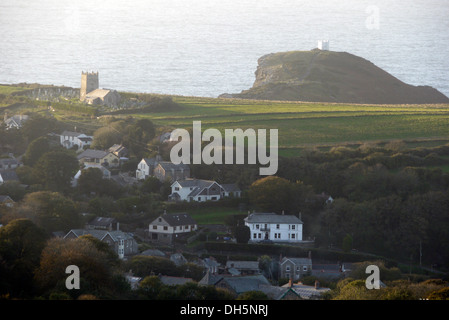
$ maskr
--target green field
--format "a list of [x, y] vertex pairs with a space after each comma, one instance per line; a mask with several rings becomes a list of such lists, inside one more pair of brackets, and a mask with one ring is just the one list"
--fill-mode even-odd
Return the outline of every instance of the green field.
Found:
[[[302, 150], [312, 147], [327, 148], [338, 145], [356, 146], [368, 142], [382, 143], [394, 140], [404, 141], [411, 146], [433, 146], [449, 143], [449, 104], [407, 105], [374, 105], [275, 101], [173, 96], [172, 100], [180, 106], [180, 110], [174, 112], [142, 113], [115, 115], [113, 117], [125, 117], [148, 118], [166, 131], [177, 128], [192, 128], [193, 121], [201, 121], [203, 130], [210, 128], [218, 128], [224, 135], [224, 129], [278, 129], [279, 141], [279, 155], [284, 156], [295, 156], [301, 154]], [[106, 123], [100, 118], [62, 110], [48, 111], [46, 107], [28, 111], [51, 114], [65, 123], [91, 134]], [[12, 86], [0, 86], [0, 93], [7, 94], [26, 89]], [[124, 97], [128, 94], [122, 93]]]
[[201, 121], [203, 130], [209, 128], [216, 128], [222, 131], [227, 128], [232, 129], [240, 128], [269, 129], [278, 129], [280, 151], [280, 155], [297, 155], [303, 148], [313, 146], [328, 146], [346, 144], [358, 144], [366, 142], [381, 142], [395, 140], [405, 140], [413, 143], [425, 141], [433, 144], [436, 140], [442, 143], [449, 143], [449, 105], [371, 105], [282, 102], [211, 98], [179, 97], [174, 97], [174, 101], [182, 106], [182, 110], [175, 113], [163, 113], [141, 114], [135, 116], [148, 118], [158, 125], [170, 126], [174, 128], [192, 128], [192, 121]]

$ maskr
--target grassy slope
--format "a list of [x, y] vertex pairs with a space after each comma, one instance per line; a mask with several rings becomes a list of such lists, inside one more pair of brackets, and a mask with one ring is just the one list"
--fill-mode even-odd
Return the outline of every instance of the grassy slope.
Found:
[[162, 113], [138, 115], [140, 117], [148, 117], [157, 124], [171, 126], [175, 128], [191, 128], [193, 121], [201, 121], [203, 130], [209, 128], [226, 129], [245, 128], [279, 129], [279, 136], [280, 154], [287, 155], [295, 155], [299, 149], [309, 146], [329, 146], [339, 144], [346, 144], [395, 140], [442, 140], [445, 144], [449, 139], [449, 105], [369, 105], [314, 103], [259, 101], [228, 99], [175, 97], [174, 100], [183, 106], [183, 111], [175, 113]]

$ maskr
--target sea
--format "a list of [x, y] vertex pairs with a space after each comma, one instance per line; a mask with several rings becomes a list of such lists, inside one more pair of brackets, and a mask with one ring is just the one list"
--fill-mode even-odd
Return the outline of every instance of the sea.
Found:
[[310, 50], [316, 48], [319, 40], [328, 40], [331, 51], [347, 52], [365, 58], [407, 84], [428, 85], [449, 96], [449, 0], [126, 0], [0, 0], [0, 84], [33, 83], [60, 85], [79, 88], [82, 71], [99, 71], [100, 87], [125, 91], [204, 97], [216, 97], [223, 93], [238, 93], [251, 87], [254, 81], [258, 58], [269, 53], [299, 50]]

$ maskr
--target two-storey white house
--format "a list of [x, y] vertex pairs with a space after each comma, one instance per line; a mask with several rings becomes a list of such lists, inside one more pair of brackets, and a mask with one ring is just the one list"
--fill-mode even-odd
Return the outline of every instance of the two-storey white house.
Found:
[[290, 243], [301, 242], [303, 238], [303, 222], [297, 217], [293, 215], [288, 215], [272, 213], [251, 213], [244, 219], [245, 225], [249, 227], [251, 235], [249, 242], [257, 242], [265, 240], [270, 240], [274, 242], [288, 242]]
[[86, 146], [90, 146], [91, 145], [93, 140], [93, 136], [89, 136], [83, 133], [77, 132], [67, 131], [63, 131], [60, 136], [60, 144], [64, 147], [68, 149], [71, 148], [76, 145], [78, 149], [82, 149]]
[[151, 241], [166, 243], [172, 243], [177, 237], [182, 236], [198, 229], [198, 225], [192, 217], [186, 213], [182, 213], [170, 214], [164, 213], [149, 224], [149, 236]]

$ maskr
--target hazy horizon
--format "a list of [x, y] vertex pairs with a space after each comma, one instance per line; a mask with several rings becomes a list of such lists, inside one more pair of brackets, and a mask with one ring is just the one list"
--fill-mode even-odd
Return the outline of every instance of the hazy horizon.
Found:
[[[258, 58], [268, 53], [297, 50], [309, 50], [315, 48], [319, 39], [330, 39], [330, 50], [345, 51], [365, 58], [404, 82], [414, 85], [430, 85], [449, 97], [449, 6], [442, 0], [387, 1], [339, 1], [333, 0], [311, 1], [238, 0], [145, 1], [141, 0], [123, 1], [49, 1], [3, 0], [0, 5], [0, 28], [4, 37], [0, 52], [0, 83], [38, 83], [79, 87], [81, 71], [91, 70], [100, 72], [100, 87], [128, 91], [214, 97], [224, 93], [237, 93], [252, 86]], [[378, 26], [369, 25], [369, 20], [377, 11]]]

